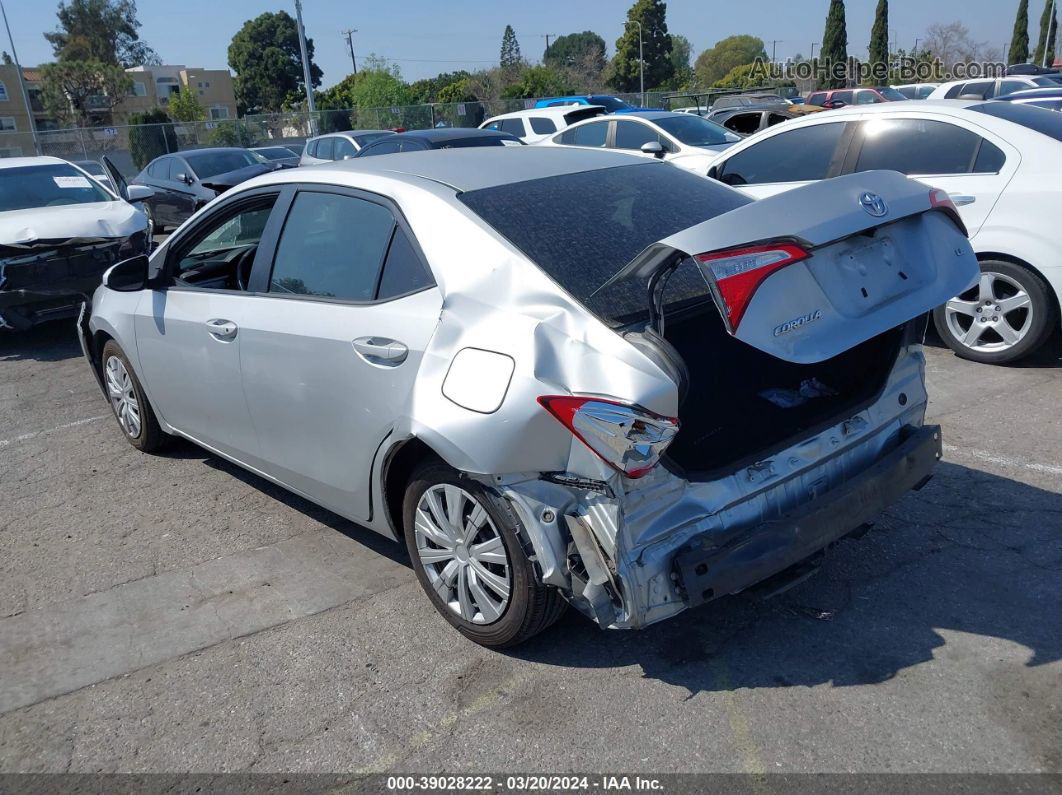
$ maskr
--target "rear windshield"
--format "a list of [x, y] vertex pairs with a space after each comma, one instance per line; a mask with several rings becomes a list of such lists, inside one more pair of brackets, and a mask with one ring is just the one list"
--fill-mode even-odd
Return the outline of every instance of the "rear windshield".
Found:
[[1013, 102], [998, 102], [994, 101], [971, 106], [967, 109], [1013, 122], [1052, 138], [1057, 141], [1062, 141], [1062, 114], [1053, 111]]
[[114, 196], [107, 192], [95, 181], [71, 165], [63, 164], [44, 164], [0, 169], [0, 212], [77, 204], [115, 201]]
[[[595, 291], [645, 248], [662, 238], [751, 202], [749, 198], [717, 182], [665, 164], [653, 162], [542, 178], [461, 193], [460, 200], [525, 254], [546, 273], [605, 322], [616, 328], [646, 315], [648, 303], [645, 285], [625, 280], [594, 295]], [[694, 268], [678, 271], [669, 282], [668, 298], [671, 303], [708, 294], [707, 287]]]
[[729, 131], [722, 126], [697, 115], [691, 114], [683, 114], [669, 117], [654, 119], [654, 123], [684, 144], [691, 146], [709, 146], [725, 144], [740, 141], [741, 137]]
[[202, 179], [237, 170], [261, 162], [249, 151], [241, 151], [206, 152], [198, 153], [182, 153], [197, 176]]

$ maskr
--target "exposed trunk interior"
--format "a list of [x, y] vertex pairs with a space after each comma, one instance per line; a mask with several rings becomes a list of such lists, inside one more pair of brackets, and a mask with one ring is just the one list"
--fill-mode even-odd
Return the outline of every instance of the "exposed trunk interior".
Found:
[[668, 318], [664, 335], [686, 363], [689, 374], [689, 390], [679, 412], [682, 426], [667, 455], [692, 476], [730, 465], [751, 457], [767, 454], [789, 438], [822, 424], [837, 420], [879, 392], [893, 366], [902, 338], [903, 328], [892, 329], [830, 359], [814, 364], [795, 364], [776, 358], [728, 335], [715, 307], [710, 305], [680, 317]]

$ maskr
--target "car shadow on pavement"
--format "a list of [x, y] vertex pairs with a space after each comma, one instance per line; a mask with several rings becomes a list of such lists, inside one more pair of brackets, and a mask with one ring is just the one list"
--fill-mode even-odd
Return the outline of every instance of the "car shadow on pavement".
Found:
[[[1041, 347], [1028, 356], [1015, 362], [999, 365], [980, 365], [987, 367], [999, 367], [1013, 369], [1041, 369], [1062, 368], [1062, 330], [1056, 330]], [[931, 323], [925, 336], [925, 345], [947, 351], [947, 348]]]
[[909, 667], [935, 659], [954, 632], [997, 638], [1028, 648], [1030, 668], [1062, 658], [1062, 495], [957, 464], [941, 463], [933, 482], [895, 505], [864, 538], [835, 545], [819, 574], [779, 596], [764, 601], [747, 593], [727, 597], [637, 632], [602, 631], [571, 609], [559, 625], [506, 654], [532, 662], [568, 667], [612, 669], [640, 665], [643, 676], [687, 689], [690, 697], [701, 691], [822, 685], [849, 686], [885, 682]]
[[10, 361], [33, 360], [44, 362], [56, 362], [82, 355], [80, 344], [77, 337], [75, 321], [70, 319], [47, 322], [33, 327], [26, 331], [15, 331], [7, 329], [0, 329], [0, 361]]
[[278, 502], [344, 535], [374, 552], [403, 565], [410, 566], [409, 558], [404, 545], [340, 516], [273, 483], [219, 457], [182, 438], [177, 438], [162, 451], [162, 455], [169, 458], [199, 460], [209, 467], [219, 470], [262, 492]]

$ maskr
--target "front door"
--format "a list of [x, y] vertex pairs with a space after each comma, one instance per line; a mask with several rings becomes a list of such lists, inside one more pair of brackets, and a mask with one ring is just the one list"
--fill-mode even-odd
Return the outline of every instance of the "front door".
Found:
[[259, 448], [242, 389], [240, 352], [244, 331], [258, 299], [246, 291], [252, 266], [277, 194], [265, 193], [220, 207], [168, 244], [163, 256], [167, 285], [144, 294], [134, 318], [138, 353], [145, 383], [151, 385], [151, 401], [167, 424], [208, 447], [255, 467]]
[[255, 269], [256, 289], [268, 294], [256, 299], [254, 310], [241, 327], [241, 356], [244, 390], [261, 444], [264, 471], [294, 489], [350, 519], [370, 519], [370, 475], [373, 456], [409, 402], [422, 355], [437, 325], [442, 298], [410, 231], [385, 201], [349, 191], [316, 187], [298, 190], [284, 223], [271, 268]]

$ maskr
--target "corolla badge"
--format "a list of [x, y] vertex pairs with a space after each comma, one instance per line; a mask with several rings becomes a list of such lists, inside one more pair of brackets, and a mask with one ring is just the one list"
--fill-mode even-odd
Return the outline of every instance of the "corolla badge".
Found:
[[822, 318], [822, 313], [821, 309], [816, 309], [806, 314], [788, 321], [774, 328], [773, 332], [773, 336], [777, 337], [790, 332], [807, 324]]
[[874, 193], [869, 192], [865, 192], [861, 194], [859, 201], [861, 205], [866, 212], [875, 217], [882, 217], [889, 211], [886, 203], [883, 198]]

